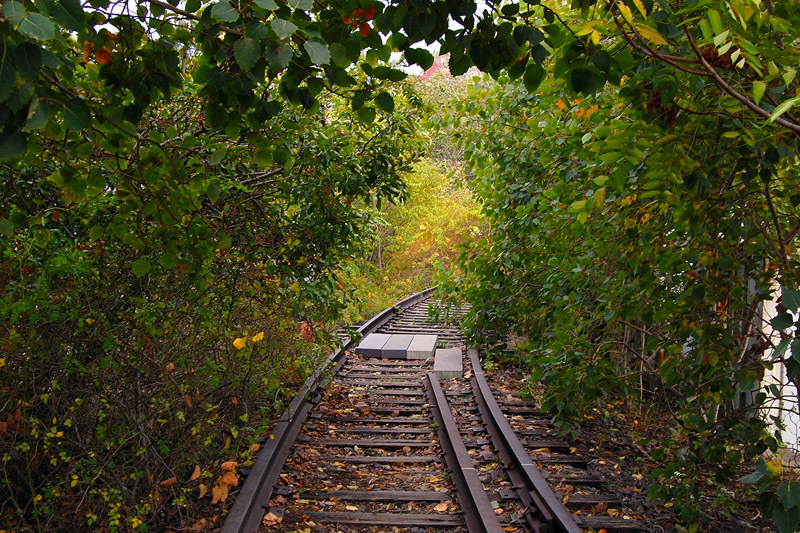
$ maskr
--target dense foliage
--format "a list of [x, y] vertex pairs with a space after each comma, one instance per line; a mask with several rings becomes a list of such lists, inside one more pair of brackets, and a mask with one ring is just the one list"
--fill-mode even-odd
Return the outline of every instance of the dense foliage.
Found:
[[[365, 239], [363, 253], [345, 263], [340, 274], [341, 283], [354, 292], [355, 299], [346, 312], [345, 321], [357, 321], [373, 315], [412, 293], [432, 287], [434, 273], [443, 268], [450, 269], [459, 253], [457, 244], [479, 233], [484, 225], [480, 218], [477, 204], [471, 192], [461, 184], [463, 177], [459, 166], [453, 166], [425, 157], [419, 160], [405, 179], [408, 195], [404, 202], [387, 206], [372, 212], [372, 225], [369, 238]], [[427, 87], [420, 87], [421, 96], [427, 96]]]
[[[797, 123], [789, 112], [796, 94], [797, 35], [790, 28], [797, 4], [694, 2], [686, 5], [637, 2], [596, 5], [584, 21], [577, 12], [562, 11], [557, 18], [562, 24], [546, 25], [548, 8], [540, 8], [546, 45], [564, 52], [533, 83], [526, 75], [515, 81], [506, 76], [475, 86], [447, 124], [461, 133], [462, 146], [475, 178], [470, 182], [492, 227], [490, 235], [473, 241], [459, 260], [460, 272], [448, 283], [474, 306], [469, 326], [487, 341], [502, 341], [508, 333], [528, 358], [534, 375], [549, 386], [544, 407], [553, 412], [564, 430], [572, 430], [587, 407], [616, 394], [633, 401], [658, 400], [675, 418], [673, 437], [655, 445], [654, 459], [663, 460], [652, 495], [677, 500], [687, 521], [696, 522], [699, 466], [716, 464], [719, 480], [730, 479], [739, 463], [779, 447], [770, 427], [775, 404], [797, 405], [797, 388], [780, 389], [763, 377], [769, 368], [786, 369], [785, 383], [797, 383], [800, 348], [787, 329], [795, 321], [785, 310], [796, 310], [800, 272], [794, 253], [799, 226]], [[798, 522], [798, 483], [779, 476], [780, 462], [761, 461], [750, 481], [759, 480], [763, 507], [783, 531], [794, 531]], [[762, 316], [763, 302], [782, 298], [778, 316]], [[583, 65], [567, 72], [566, 61]]]
[[[139, 530], [182, 522], [186, 505], [209, 490], [219, 502], [234, 480], [214, 468], [225, 452], [247, 448], [240, 439], [253, 411], [275, 407], [266, 400], [310, 364], [291, 337], [311, 341], [320, 322], [341, 307], [332, 268], [354, 250], [370, 219], [363, 208], [403, 197], [401, 173], [414, 157], [415, 100], [391, 87], [406, 75], [390, 63], [393, 51], [425, 69], [434, 60], [421, 43], [439, 41], [455, 76], [474, 66], [487, 73], [522, 80], [525, 90], [511, 84], [509, 126], [522, 134], [518, 148], [552, 147], [552, 154], [532, 154], [522, 168], [493, 109], [475, 110], [489, 132], [468, 148], [504, 173], [486, 209], [502, 233], [506, 218], [515, 249], [504, 255], [498, 288], [481, 281], [488, 255], [465, 267], [481, 303], [476, 312], [503, 315], [542, 291], [538, 277], [511, 283], [516, 269], [556, 272], [550, 294], [535, 311], [520, 313], [524, 333], [541, 332], [554, 360], [544, 379], [569, 385], [587, 377], [601, 392], [620, 379], [602, 354], [622, 352], [608, 343], [622, 323], [648, 337], [625, 352], [652, 361], [679, 408], [690, 442], [683, 461], [735, 459], [734, 442], [749, 442], [753, 452], [771, 446], [756, 418], [729, 428], [730, 410], [709, 408], [726, 404], [732, 388], [758, 376], [758, 351], [745, 342], [754, 329], [736, 330], [753, 303], [770, 296], [770, 282], [797, 283], [791, 247], [796, 234], [793, 148], [796, 142], [797, 1], [701, 0], [686, 4], [640, 0], [579, 3], [580, 14], [533, 3], [490, 3], [477, 17], [477, 2], [419, 0], [318, 2], [307, 0], [202, 1], [5, 0], [0, 7], [0, 148], [2, 263], [0, 438], [3, 444], [1, 517], [21, 529], [67, 529], [72, 524]], [[538, 97], [558, 108], [556, 91], [535, 94], [548, 74], [587, 99], [562, 98], [563, 113], [522, 124], [525, 105]], [[796, 485], [779, 485], [762, 483], [769, 512], [789, 525], [797, 509]], [[543, 329], [537, 314], [567, 314], [574, 328]], [[518, 262], [539, 245], [554, 250], [545, 262]], [[547, 239], [534, 235], [539, 208], [546, 214]], [[565, 134], [580, 120], [590, 121], [578, 140]], [[641, 297], [639, 313], [612, 297]], [[569, 235], [599, 239], [580, 249]], [[557, 412], [569, 413], [569, 402], [553, 401]], [[591, 104], [568, 124], [574, 106]], [[601, 257], [604, 275], [589, 269]], [[760, 253], [771, 269], [755, 267]]]

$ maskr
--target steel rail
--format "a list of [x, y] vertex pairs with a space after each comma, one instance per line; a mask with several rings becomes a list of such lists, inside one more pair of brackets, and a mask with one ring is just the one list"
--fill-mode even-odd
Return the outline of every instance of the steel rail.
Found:
[[477, 349], [471, 347], [468, 352], [472, 367], [473, 379], [473, 390], [488, 431], [510, 474], [517, 469], [524, 481], [528, 495], [540, 512], [540, 519], [547, 523], [552, 530], [567, 533], [583, 533], [573, 516], [550, 486], [542, 473], [536, 466], [505, 417], [492, 392], [481, 366]]
[[[346, 352], [356, 341], [351, 337], [344, 339], [342, 347], [334, 351], [304, 383], [301, 389], [294, 397], [273, 428], [268, 440], [260, 452], [235, 501], [221, 529], [221, 533], [250, 533], [258, 530], [277, 481], [286, 459], [310, 411], [322, 397], [321, 393], [330, 383], [333, 375], [343, 366], [346, 358]], [[411, 295], [371, 318], [356, 330], [360, 337], [378, 329], [387, 322], [396, 314], [412, 306], [436, 289], [434, 287]]]
[[467, 527], [470, 533], [499, 533], [503, 530], [474, 467], [439, 381], [434, 373], [429, 373], [425, 382], [432, 414], [437, 426], [441, 446], [454, 483]]

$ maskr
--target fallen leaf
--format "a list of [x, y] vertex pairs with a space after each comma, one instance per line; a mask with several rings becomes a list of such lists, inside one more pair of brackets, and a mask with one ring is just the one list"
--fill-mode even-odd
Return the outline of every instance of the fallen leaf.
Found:
[[259, 451], [260, 447], [260, 444], [256, 443], [250, 445], [249, 449], [251, 453], [255, 453]]
[[209, 526], [210, 524], [208, 520], [204, 518], [200, 520], [191, 527], [190, 531], [197, 532], [201, 531]]
[[167, 372], [171, 372], [173, 371], [175, 366], [174, 363], [171, 362], [166, 365], [166, 370]]
[[237, 477], [235, 473], [231, 472], [228, 472], [222, 476], [219, 480], [219, 486], [238, 486], [239, 482]]
[[448, 505], [446, 501], [442, 501], [444, 502], [441, 502], [435, 506], [434, 505], [434, 510], [438, 512], [446, 512], [448, 509]]
[[358, 507], [350, 505], [347, 505], [345, 508], [346, 510], [351, 511], [357, 511], [359, 510]]
[[228, 486], [218, 486], [213, 488], [212, 489], [212, 504], [216, 504], [218, 502], [223, 502], [227, 499], [228, 493]]
[[190, 478], [190, 481], [193, 481], [199, 479], [201, 474], [201, 470], [199, 466], [196, 466]]
[[618, 516], [620, 515], [620, 511], [618, 509], [610, 508], [607, 511], [608, 515], [614, 517]]
[[228, 461], [221, 464], [220, 467], [221, 470], [226, 471], [232, 472], [235, 468], [237, 464], [235, 461]]
[[159, 485], [163, 487], [167, 487], [177, 483], [177, 479], [176, 477], [172, 477], [160, 482]]
[[199, 498], [203, 498], [207, 493], [208, 492], [208, 488], [206, 485], [202, 484], [200, 484], [199, 487], [200, 492], [199, 494]]
[[608, 503], [606, 502], [600, 502], [593, 506], [592, 509], [593, 513], [597, 514], [601, 514], [605, 512], [608, 508]]
[[263, 524], [265, 527], [269, 527], [282, 523], [283, 518], [278, 516], [271, 512], [268, 512], [263, 519]]

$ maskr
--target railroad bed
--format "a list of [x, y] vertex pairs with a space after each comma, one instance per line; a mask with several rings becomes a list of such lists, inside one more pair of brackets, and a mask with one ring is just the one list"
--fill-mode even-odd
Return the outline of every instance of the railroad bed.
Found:
[[265, 444], [224, 525], [223, 532], [259, 531], [506, 531], [579, 532], [589, 528], [611, 531], [642, 531], [640, 522], [622, 517], [590, 516], [593, 510], [621, 507], [621, 496], [603, 492], [603, 479], [586, 473], [587, 460], [573, 453], [575, 449], [555, 436], [549, 421], [533, 404], [508, 393], [498, 401], [480, 365], [478, 350], [466, 348], [457, 323], [465, 309], [452, 310], [447, 324], [430, 318], [429, 309], [438, 305], [429, 290], [402, 301], [364, 324], [359, 333], [438, 334], [440, 348], [463, 348], [464, 377], [440, 381], [433, 372], [433, 358], [422, 360], [377, 359], [342, 350], [330, 357], [330, 370], [310, 379]]

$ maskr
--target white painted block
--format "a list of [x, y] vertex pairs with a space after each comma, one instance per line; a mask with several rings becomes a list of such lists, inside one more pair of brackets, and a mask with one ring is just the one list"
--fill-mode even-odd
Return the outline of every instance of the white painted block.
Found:
[[413, 339], [414, 335], [406, 334], [392, 334], [389, 339], [382, 348], [381, 353], [381, 358], [393, 358], [406, 359], [408, 347]]
[[435, 355], [436, 344], [438, 339], [438, 335], [415, 335], [414, 338], [408, 348], [407, 355], [407, 359], [426, 359]]
[[361, 342], [355, 350], [356, 354], [363, 355], [369, 357], [381, 357], [381, 351], [383, 347], [392, 335], [386, 334], [372, 333], [363, 338]]
[[433, 371], [439, 380], [443, 380], [463, 377], [463, 366], [461, 349], [457, 348], [451, 348], [449, 349], [437, 349], [435, 354], [434, 367]]

